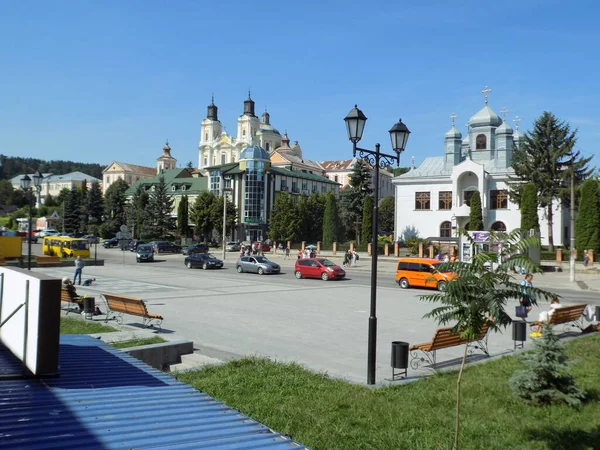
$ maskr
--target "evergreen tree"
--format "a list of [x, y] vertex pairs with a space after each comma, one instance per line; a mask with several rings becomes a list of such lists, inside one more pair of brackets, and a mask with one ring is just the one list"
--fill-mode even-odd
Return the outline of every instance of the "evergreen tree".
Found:
[[[222, 240], [223, 238], [223, 205], [224, 197], [216, 197], [211, 209], [213, 228], [219, 235]], [[226, 230], [225, 235], [230, 234], [235, 227], [237, 222], [237, 210], [235, 206], [232, 202], [227, 200], [226, 211]]]
[[190, 215], [195, 227], [197, 235], [201, 235], [202, 240], [207, 243], [210, 238], [214, 227], [212, 209], [213, 211], [213, 204], [216, 200], [215, 195], [208, 191], [204, 191], [196, 197]]
[[542, 337], [534, 340], [535, 348], [533, 352], [527, 352], [521, 355], [522, 360], [528, 368], [515, 373], [509, 382], [516, 395], [536, 406], [544, 406], [554, 404], [565, 404], [571, 407], [579, 407], [585, 395], [577, 386], [571, 374], [563, 347], [554, 333], [551, 325], [545, 324], [542, 331]]
[[161, 176], [150, 195], [144, 214], [148, 236], [157, 239], [163, 239], [168, 236], [168, 232], [174, 230], [174, 224], [171, 216], [173, 209], [173, 198], [168, 192], [164, 177]]
[[545, 209], [548, 226], [548, 243], [549, 251], [553, 251], [553, 232], [554, 214], [552, 202], [556, 199], [568, 202], [570, 188], [569, 183], [571, 163], [574, 168], [576, 183], [588, 177], [591, 172], [588, 165], [592, 157], [586, 158], [581, 157], [580, 152], [573, 149], [577, 139], [576, 132], [571, 130], [568, 124], [559, 120], [551, 112], [545, 112], [535, 121], [533, 131], [525, 134], [523, 145], [519, 148], [513, 148], [512, 166], [515, 171], [514, 182], [510, 188], [511, 195], [520, 206], [522, 183], [533, 183], [537, 190], [539, 206]]
[[127, 205], [127, 223], [132, 232], [134, 239], [146, 239], [146, 234], [144, 218], [144, 212], [148, 203], [149, 196], [144, 187], [143, 184], [138, 184], [135, 188], [133, 195]]
[[316, 193], [309, 196], [301, 196], [297, 206], [298, 219], [300, 224], [300, 230], [299, 238], [308, 242], [314, 243], [322, 239], [323, 225], [323, 218], [325, 210], [325, 198]]
[[482, 206], [480, 194], [478, 191], [475, 191], [471, 198], [470, 207], [469, 230], [474, 231], [480, 231], [484, 229], [483, 218]]
[[333, 243], [338, 241], [339, 237], [340, 220], [338, 210], [337, 200], [333, 192], [329, 192], [326, 196], [326, 204], [323, 221], [322, 241], [325, 248], [331, 248]]
[[351, 187], [356, 189], [363, 194], [363, 196], [371, 195], [373, 191], [371, 184], [371, 169], [368, 163], [360, 159], [358, 159], [355, 164], [352, 171], [349, 176], [350, 176], [350, 180], [349, 184]]
[[528, 183], [522, 186], [520, 211], [521, 213], [521, 220], [520, 227], [523, 232], [527, 233], [532, 229], [539, 231], [540, 229], [538, 215], [538, 210], [537, 191], [535, 185], [532, 183]]
[[56, 198], [56, 200], [58, 204], [62, 204], [64, 203], [64, 199], [69, 195], [70, 191], [68, 188], [63, 188], [59, 193]]
[[[362, 217], [361, 240], [361, 245], [366, 247], [368, 243], [370, 243], [372, 239], [372, 232], [373, 210], [373, 199], [371, 195], [369, 195], [364, 198], [362, 211], [363, 215]], [[372, 249], [373, 255], [377, 249]]]
[[89, 217], [89, 213], [87, 207], [87, 199], [89, 191], [87, 187], [87, 182], [88, 181], [84, 180], [81, 187], [78, 190], [79, 205], [78, 209], [79, 213], [79, 221], [78, 230], [81, 232], [87, 232], [88, 228]]
[[371, 182], [371, 170], [369, 166], [365, 161], [358, 159], [355, 164], [351, 173], [349, 185], [342, 190], [340, 198], [340, 216], [344, 227], [347, 232], [354, 229], [354, 239], [360, 243], [360, 228], [359, 224], [362, 219], [364, 198], [372, 193]]
[[291, 195], [286, 192], [281, 192], [276, 194], [274, 205], [269, 218], [269, 228], [268, 235], [270, 239], [276, 242], [281, 242], [294, 241], [298, 239], [300, 226], [299, 222], [297, 209], [293, 202]]
[[394, 231], [395, 213], [395, 198], [394, 194], [384, 198], [380, 201], [378, 209], [379, 223], [379, 228], [389, 234], [390, 234]]
[[89, 217], [87, 232], [94, 235], [98, 234], [99, 227], [102, 222], [102, 218], [104, 214], [104, 205], [101, 188], [99, 182], [95, 182], [92, 183], [87, 195], [85, 202], [86, 209]]
[[103, 238], [109, 238], [114, 236], [119, 230], [121, 225], [126, 224], [126, 197], [125, 193], [130, 186], [122, 179], [119, 179], [110, 185], [105, 194], [105, 203], [106, 219], [100, 227], [100, 233]]
[[52, 195], [48, 194], [45, 198], [44, 201], [44, 205], [50, 207], [57, 206], [57, 205], [56, 201]]
[[578, 252], [581, 253], [586, 249], [590, 249], [597, 253], [600, 248], [600, 238], [599, 234], [600, 230], [600, 211], [598, 181], [591, 178], [584, 181], [581, 187], [578, 212], [576, 220], [575, 234], [576, 238], [576, 247]]
[[74, 186], [69, 192], [65, 199], [64, 206], [64, 215], [63, 219], [64, 227], [64, 232], [71, 233], [79, 231], [80, 219], [79, 196], [76, 188]]
[[189, 235], [189, 222], [188, 199], [187, 195], [183, 195], [181, 199], [178, 206], [177, 219], [177, 228], [178, 232], [182, 238], [187, 238]]

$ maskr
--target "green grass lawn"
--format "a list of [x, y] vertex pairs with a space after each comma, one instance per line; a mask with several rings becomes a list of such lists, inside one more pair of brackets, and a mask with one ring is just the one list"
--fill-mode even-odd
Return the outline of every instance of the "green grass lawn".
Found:
[[155, 336], [150, 338], [142, 338], [134, 339], [123, 341], [108, 343], [112, 346], [116, 348], [124, 348], [140, 346], [161, 343], [166, 342], [166, 340], [159, 336]]
[[113, 327], [101, 324], [97, 322], [65, 317], [61, 317], [60, 330], [60, 334], [90, 334], [99, 333], [116, 332], [117, 330]]
[[[198, 371], [176, 374], [177, 379], [185, 382], [280, 432], [316, 450], [347, 450], [452, 449], [454, 426], [455, 392], [457, 373], [438, 374], [416, 382], [376, 389], [359, 386], [328, 378], [326, 374], [314, 374], [295, 364], [281, 364], [258, 358], [249, 358]], [[589, 399], [580, 410], [557, 406], [541, 408], [530, 406], [513, 396], [507, 380], [523, 365], [517, 357], [504, 357], [488, 363], [467, 367], [463, 377], [461, 449], [528, 449], [571, 450], [600, 449], [600, 332], [568, 342], [567, 347], [574, 376], [579, 386], [589, 393]]]

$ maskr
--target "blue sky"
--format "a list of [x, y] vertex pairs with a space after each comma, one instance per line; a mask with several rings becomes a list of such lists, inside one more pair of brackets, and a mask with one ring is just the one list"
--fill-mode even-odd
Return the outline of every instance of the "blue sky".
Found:
[[259, 115], [267, 106], [273, 125], [300, 143], [305, 157], [316, 160], [351, 158], [351, 146], [346, 136], [343, 119], [356, 102], [369, 118], [361, 145], [368, 148], [381, 141], [383, 151], [391, 152], [388, 131], [400, 116], [412, 132], [402, 163], [408, 166], [413, 155], [418, 165], [425, 157], [443, 154], [444, 133], [451, 127], [450, 113], [457, 113], [457, 124], [464, 135], [467, 119], [485, 104], [481, 90], [488, 84], [492, 90], [488, 103], [499, 114], [503, 106], [509, 110], [507, 118], [521, 117], [520, 130], [527, 130], [545, 109], [579, 129], [578, 149], [585, 155], [595, 155], [600, 137], [599, 51], [600, 33], [597, 23], [600, 7], [592, 1], [559, 2], [554, 0], [429, 2], [386, 1], [354, 2], [332, 0], [292, 2], [113, 0], [94, 1], [3, 2], [0, 17], [0, 154], [108, 164], [114, 160], [153, 167], [167, 137], [181, 167], [191, 160], [197, 166], [200, 125], [213, 92], [223, 126], [234, 133], [249, 87]]

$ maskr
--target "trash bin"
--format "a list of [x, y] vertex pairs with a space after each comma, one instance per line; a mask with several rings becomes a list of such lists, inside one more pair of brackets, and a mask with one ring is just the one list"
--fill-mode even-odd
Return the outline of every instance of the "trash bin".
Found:
[[83, 299], [84, 311], [84, 316], [86, 320], [91, 320], [93, 317], [95, 309], [95, 297], [86, 297]]
[[[519, 348], [523, 348], [525, 342], [527, 338], [527, 322], [523, 321], [513, 321], [512, 330], [512, 338], [514, 342], [514, 349]], [[520, 344], [516, 344], [519, 340]]]
[[596, 322], [600, 322], [600, 306], [596, 306], [595, 311], [595, 318]]
[[[392, 344], [391, 358], [392, 374], [392, 380], [394, 380], [398, 377], [406, 377], [407, 373], [409, 353], [409, 343], [401, 341], [393, 341]], [[396, 374], [395, 369], [401, 369], [401, 371]]]

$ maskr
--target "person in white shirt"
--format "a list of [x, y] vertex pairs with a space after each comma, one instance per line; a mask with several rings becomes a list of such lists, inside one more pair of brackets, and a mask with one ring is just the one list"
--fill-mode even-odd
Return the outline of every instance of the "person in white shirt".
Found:
[[[549, 309], [548, 311], [541, 311], [539, 315], [538, 321], [545, 323], [549, 321], [556, 309], [562, 306], [557, 298], [552, 298], [550, 302]], [[537, 325], [534, 331], [531, 335], [533, 337], [541, 337], [542, 325]]]

